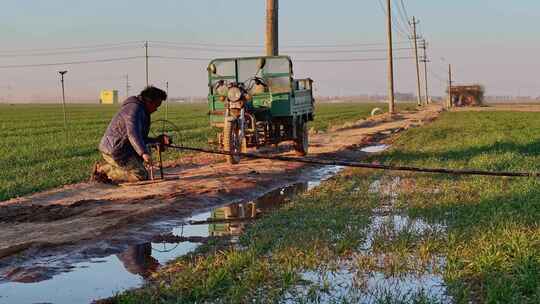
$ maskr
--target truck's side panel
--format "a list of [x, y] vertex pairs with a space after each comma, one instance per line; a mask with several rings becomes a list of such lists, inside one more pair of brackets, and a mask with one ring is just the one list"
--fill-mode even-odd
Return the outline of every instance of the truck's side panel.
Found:
[[294, 97], [291, 101], [291, 116], [294, 116], [308, 114], [313, 112], [313, 101], [312, 94], [310, 90], [300, 90], [294, 92]]

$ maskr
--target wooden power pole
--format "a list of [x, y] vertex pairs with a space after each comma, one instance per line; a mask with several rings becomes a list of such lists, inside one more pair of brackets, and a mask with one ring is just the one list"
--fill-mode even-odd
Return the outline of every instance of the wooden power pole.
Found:
[[68, 138], [67, 119], [66, 109], [65, 92], [64, 79], [64, 75], [69, 71], [65, 70], [63, 71], [59, 71], [58, 73], [60, 74], [61, 78], [62, 99], [63, 119], [64, 126], [64, 130], [66, 141]]
[[145, 46], [145, 61], [146, 69], [145, 67], [146, 77], [146, 86], [149, 86], [149, 78], [148, 61], [149, 58], [148, 53], [148, 41], [145, 41], [144, 48]]
[[451, 64], [449, 64], [449, 71], [448, 69], [449, 74], [448, 91], [448, 103], [447, 108], [451, 108], [452, 106], [452, 95], [451, 91], [452, 87], [452, 71]]
[[126, 84], [125, 82], [126, 87], [125, 85], [126, 95], [126, 99], [130, 96], [129, 93], [130, 84], [129, 83], [129, 76], [127, 73], [125, 76]]
[[279, 56], [279, 0], [266, 0], [266, 30], [265, 47], [267, 56]]
[[425, 39], [423, 39], [421, 48], [423, 49], [423, 57], [422, 61], [424, 64], [424, 73], [425, 97], [425, 101], [427, 105], [430, 101], [429, 93], [428, 78], [428, 74], [427, 65], [429, 61], [428, 57], [427, 56], [427, 43]]
[[417, 105], [420, 106], [422, 105], [421, 84], [420, 75], [419, 57], [418, 54], [418, 42], [417, 31], [416, 27], [419, 23], [413, 15], [412, 23], [411, 24], [413, 28], [413, 37], [412, 37], [414, 44], [415, 57], [416, 63], [417, 85]]
[[388, 47], [388, 92], [389, 112], [390, 116], [395, 113], [394, 80], [393, 55], [392, 23], [391, 6], [391, 0], [387, 0], [387, 25]]

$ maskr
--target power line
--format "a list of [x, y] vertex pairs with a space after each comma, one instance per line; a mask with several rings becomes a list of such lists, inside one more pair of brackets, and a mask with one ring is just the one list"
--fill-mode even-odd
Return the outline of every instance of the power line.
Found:
[[[162, 41], [148, 41], [155, 45], [160, 45], [158, 44], [191, 48], [196, 47], [200, 47], [196, 49], [200, 49], [202, 47], [236, 48], [247, 47], [264, 49], [264, 45], [250, 45], [228, 44], [214, 44], [196, 43], [184, 42]], [[370, 43], [364, 43], [324, 44], [284, 44], [283, 47], [300, 48], [329, 48], [352, 47], [375, 46], [387, 45], [383, 42], [372, 42]], [[398, 41], [393, 44], [408, 44], [408, 41]]]
[[400, 6], [397, 2], [397, 0], [392, 0], [392, 2], [394, 6], [398, 12], [396, 20], [398, 20], [396, 22], [401, 31], [407, 35], [405, 36], [410, 36], [412, 31], [411, 32], [411, 28], [409, 25], [409, 20], [405, 18]]
[[75, 65], [79, 64], [100, 63], [109, 62], [124, 61], [136, 59], [145, 58], [144, 56], [133, 56], [131, 57], [123, 57], [113, 58], [101, 59], [91, 60], [75, 61], [65, 62], [47, 63], [33, 64], [11, 65], [6, 65], [0, 66], [0, 68], [4, 69], [11, 68], [18, 68], [41, 67], [53, 66], [66, 65]]
[[107, 51], [125, 50], [130, 49], [134, 49], [130, 46], [117, 46], [115, 47], [102, 48], [94, 49], [70, 50], [64, 51], [49, 52], [29, 53], [22, 53], [4, 54], [0, 53], [0, 58], [7, 58], [28, 57], [51, 56], [57, 55], [76, 54], [80, 54], [97, 53]]
[[[408, 39], [409, 34], [402, 30], [401, 26], [397, 23], [395, 17], [394, 19], [392, 15], [392, 24], [394, 25], [393, 27], [396, 33], [404, 39]], [[382, 12], [384, 16], [388, 17], [388, 13], [383, 4], [381, 0], [378, 0], [379, 5]]]
[[[389, 59], [387, 58], [352, 58], [350, 59], [303, 59], [295, 60], [295, 62], [362, 62], [381, 61], [386, 61]], [[412, 59], [415, 57], [394, 57], [394, 60], [401, 60]]]
[[185, 57], [175, 56], [165, 56], [156, 55], [152, 56], [149, 56], [149, 58], [166, 59], [172, 59], [186, 61], [209, 61], [212, 59], [210, 58]]
[[400, 0], [401, 7], [405, 16], [405, 20], [411, 20], [411, 18], [410, 18], [405, 5], [404, 2], [404, 0]]
[[[293, 61], [298, 62], [314, 62], [312, 63], [319, 62], [359, 62], [382, 61], [386, 61], [388, 58], [348, 58], [346, 59], [297, 59]], [[165, 56], [150, 56], [150, 58], [166, 59], [170, 59], [188, 61], [208, 61], [212, 59], [208, 58], [201, 58], [187, 57]], [[394, 59], [401, 60], [408, 59], [412, 59], [415, 57], [394, 57]]]
[[[385, 52], [387, 49], [341, 49], [337, 50], [325, 49], [321, 50], [307, 49], [284, 49], [283, 52], [290, 53], [298, 53], [304, 54], [311, 53], [315, 54], [322, 53], [332, 54], [343, 53], [358, 53], [381, 52]], [[245, 50], [247, 51], [232, 50], [214, 49], [202, 48], [196, 48], [184, 46], [168, 46], [154, 45], [154, 47], [162, 49], [179, 50], [195, 50], [205, 52], [218, 52], [229, 53], [233, 52], [238, 53], [253, 53], [254, 51]], [[406, 50], [410, 50], [413, 48], [405, 47], [399, 47], [395, 49], [399, 51]]]
[[32, 52], [39, 52], [43, 51], [44, 52], [65, 50], [88, 49], [104, 48], [109, 47], [122, 46], [129, 45], [133, 45], [141, 43], [140, 41], [133, 41], [129, 42], [110, 43], [106, 44], [99, 44], [79, 46], [63, 47], [48, 48], [30, 49], [18, 49], [4, 50], [0, 51], [0, 53], [11, 53]]

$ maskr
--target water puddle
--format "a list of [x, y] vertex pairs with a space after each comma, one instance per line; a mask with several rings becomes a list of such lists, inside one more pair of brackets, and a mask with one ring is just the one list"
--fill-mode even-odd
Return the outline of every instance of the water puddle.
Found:
[[378, 145], [368, 146], [361, 149], [359, 150], [366, 153], [378, 153], [383, 152], [389, 148], [391, 146], [383, 144], [382, 145]]
[[428, 299], [428, 303], [453, 303], [452, 298], [448, 296], [443, 277], [440, 273], [447, 263], [444, 257], [432, 257], [427, 261], [423, 261], [412, 253], [404, 257], [398, 254], [375, 252], [373, 248], [374, 244], [382, 239], [389, 241], [403, 233], [408, 233], [419, 236], [436, 232], [444, 232], [446, 227], [442, 225], [432, 225], [420, 219], [411, 219], [407, 216], [397, 215], [388, 215], [382, 216], [374, 215], [367, 232], [366, 239], [357, 252], [346, 258], [338, 261], [329, 267], [315, 271], [307, 271], [302, 274], [303, 285], [297, 287], [286, 296], [286, 303], [297, 303], [301, 299], [310, 299], [314, 303], [395, 303], [412, 303], [421, 298]]
[[[327, 166], [308, 170], [301, 182], [274, 190], [253, 201], [228, 205], [201, 212], [188, 219], [161, 221], [140, 229], [142, 241], [136, 245], [128, 246], [122, 238], [111, 240], [124, 246], [117, 244], [111, 245], [109, 240], [94, 246], [100, 250], [90, 254], [71, 247], [60, 253], [54, 251], [50, 253], [36, 252], [27, 253], [26, 257], [14, 258], [8, 262], [7, 268], [0, 263], [0, 269], [9, 269], [0, 273], [0, 303], [89, 303], [95, 300], [109, 297], [128, 289], [140, 287], [152, 272], [174, 259], [193, 252], [202, 244], [210, 240], [223, 240], [235, 244], [247, 225], [263, 215], [281, 206], [289, 198], [300, 193], [308, 191], [318, 186], [324, 181], [338, 174], [345, 167], [335, 166]], [[365, 147], [362, 151], [369, 153], [383, 152], [388, 146]], [[153, 238], [153, 242], [146, 241], [148, 234], [155, 232], [164, 233]], [[117, 253], [118, 248], [126, 248], [121, 252]]]
[[[272, 191], [253, 201], [242, 203], [235, 203], [203, 212], [181, 221], [166, 221], [154, 223], [151, 230], [168, 232], [155, 238], [160, 242], [145, 242], [128, 247], [121, 253], [104, 255], [103, 257], [87, 259], [80, 251], [40, 257], [28, 262], [21, 262], [20, 266], [0, 274], [0, 303], [89, 303], [95, 300], [109, 297], [128, 289], [141, 286], [149, 275], [167, 262], [195, 251], [203, 243], [212, 239], [223, 240], [235, 244], [247, 225], [262, 215], [278, 208], [290, 197], [315, 188], [322, 182], [339, 173], [344, 167], [327, 166], [310, 170], [305, 181]], [[109, 244], [101, 244], [100, 248], [106, 248]]]
[[373, 210], [369, 225], [366, 229], [365, 239], [356, 252], [345, 258], [341, 259], [314, 271], [307, 271], [301, 274], [304, 283], [297, 287], [286, 295], [286, 303], [342, 303], [401, 303], [418, 302], [418, 299], [425, 299], [425, 302], [452, 303], [453, 299], [448, 295], [444, 280], [441, 273], [446, 265], [446, 259], [442, 256], [425, 256], [421, 257], [412, 249], [404, 253], [399, 251], [394, 252], [390, 249], [392, 242], [407, 240], [412, 241], [424, 239], [445, 237], [447, 228], [444, 224], [436, 223], [429, 223], [420, 218], [414, 218], [401, 214], [396, 206], [402, 181], [400, 177], [385, 177], [375, 181], [370, 186], [368, 192], [372, 194], [379, 194], [381, 200], [379, 206]]
[[452, 303], [451, 299], [446, 295], [446, 290], [443, 279], [439, 276], [426, 274], [420, 276], [412, 274], [390, 277], [378, 272], [362, 272], [349, 263], [342, 263], [337, 271], [305, 272], [302, 277], [308, 284], [289, 293], [286, 297], [286, 303], [298, 303], [298, 299], [311, 299], [303, 302], [305, 303], [412, 303], [422, 297], [429, 299], [426, 303]]

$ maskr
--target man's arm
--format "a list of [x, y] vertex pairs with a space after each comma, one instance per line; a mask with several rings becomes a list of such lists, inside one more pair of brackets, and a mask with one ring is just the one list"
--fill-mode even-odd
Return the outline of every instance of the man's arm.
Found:
[[125, 121], [127, 135], [130, 142], [133, 147], [138, 155], [142, 157], [145, 154], [150, 154], [144, 140], [144, 134], [142, 134], [142, 129], [143, 117], [144, 113], [136, 107], [131, 107], [125, 114], [123, 117]]

